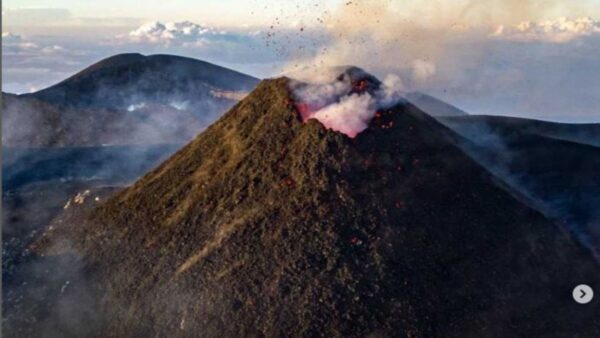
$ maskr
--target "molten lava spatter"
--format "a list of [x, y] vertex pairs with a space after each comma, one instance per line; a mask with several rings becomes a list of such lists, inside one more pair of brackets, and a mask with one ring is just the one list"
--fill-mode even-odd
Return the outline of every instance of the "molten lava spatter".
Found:
[[295, 106], [301, 117], [303, 122], [305, 122], [312, 118], [315, 113], [324, 107], [320, 106], [319, 106], [302, 102], [296, 102]]

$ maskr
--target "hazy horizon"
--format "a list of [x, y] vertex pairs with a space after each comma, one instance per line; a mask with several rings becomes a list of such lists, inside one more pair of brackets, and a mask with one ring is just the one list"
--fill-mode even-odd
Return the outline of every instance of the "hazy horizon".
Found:
[[61, 81], [101, 59], [120, 53], [171, 54], [197, 58], [261, 78], [272, 77], [302, 68], [354, 64], [381, 77], [391, 74], [399, 75], [407, 91], [422, 91], [433, 95], [473, 114], [505, 115], [564, 122], [600, 122], [600, 90], [600, 4], [594, 1], [491, 1], [484, 5], [471, 1], [332, 1], [325, 4], [312, 0], [288, 2], [227, 0], [223, 1], [181, 1], [167, 3], [151, 0], [142, 8], [131, 0], [85, 4], [72, 0], [7, 0], [3, 7], [3, 92], [25, 93], [39, 90]]

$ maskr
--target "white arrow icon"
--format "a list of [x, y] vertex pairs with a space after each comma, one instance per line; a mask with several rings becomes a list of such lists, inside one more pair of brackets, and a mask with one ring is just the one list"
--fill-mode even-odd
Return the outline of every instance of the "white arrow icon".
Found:
[[583, 284], [576, 286], [573, 290], [572, 295], [575, 301], [580, 304], [587, 304], [593, 299], [594, 295], [593, 289], [589, 286], [584, 284]]

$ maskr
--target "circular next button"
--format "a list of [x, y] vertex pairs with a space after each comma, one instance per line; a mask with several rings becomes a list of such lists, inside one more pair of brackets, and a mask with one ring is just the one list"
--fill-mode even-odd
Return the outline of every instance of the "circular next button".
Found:
[[573, 290], [572, 295], [575, 301], [580, 304], [586, 304], [592, 301], [594, 294], [593, 290], [590, 286], [583, 284], [576, 286]]

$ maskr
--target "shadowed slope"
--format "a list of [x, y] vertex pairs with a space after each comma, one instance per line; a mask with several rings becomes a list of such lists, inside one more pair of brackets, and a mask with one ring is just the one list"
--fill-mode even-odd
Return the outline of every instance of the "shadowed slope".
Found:
[[600, 123], [593, 123], [571, 124], [535, 120], [523, 118], [499, 116], [475, 115], [469, 116], [450, 116], [442, 117], [440, 121], [462, 135], [479, 143], [488, 143], [496, 141], [499, 136], [510, 141], [521, 136], [534, 135], [591, 145], [600, 147]]
[[83, 106], [92, 105], [96, 107], [118, 107], [131, 104], [130, 100], [136, 97], [148, 97], [149, 101], [156, 100], [165, 95], [174, 96], [181, 96], [182, 101], [187, 98], [183, 95], [196, 91], [195, 95], [189, 95], [197, 100], [201, 97], [210, 96], [210, 89], [216, 89], [226, 91], [249, 91], [255, 86], [258, 80], [250, 76], [196, 59], [170, 55], [154, 55], [146, 56], [139, 54], [119, 54], [103, 60], [89, 67], [69, 78], [55, 85], [32, 94], [28, 94], [23, 96], [31, 96], [45, 101], [67, 105]]
[[[546, 215], [558, 220], [577, 233], [582, 240], [600, 257], [600, 194], [600, 133], [600, 124], [568, 124], [498, 116], [469, 116], [467, 117], [444, 117], [439, 120], [472, 142], [464, 145], [466, 150], [484, 166], [525, 195], [529, 196]], [[478, 148], [474, 149], [471, 144], [478, 144]]]
[[206, 62], [189, 58], [167, 55], [119, 54], [101, 61], [55, 85], [35, 93], [19, 95], [3, 94], [2, 140], [4, 146], [24, 147], [71, 146], [178, 143], [187, 142], [236, 103], [258, 83], [258, 79]]

